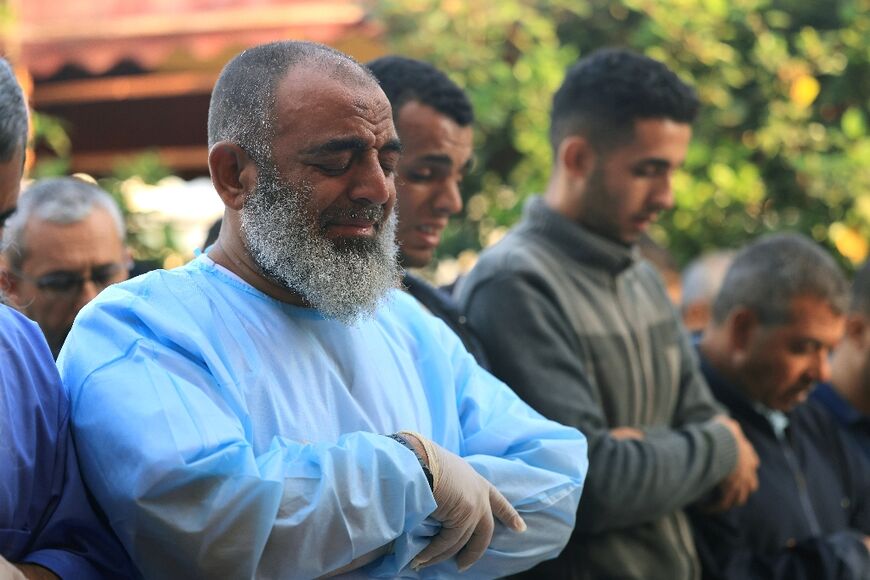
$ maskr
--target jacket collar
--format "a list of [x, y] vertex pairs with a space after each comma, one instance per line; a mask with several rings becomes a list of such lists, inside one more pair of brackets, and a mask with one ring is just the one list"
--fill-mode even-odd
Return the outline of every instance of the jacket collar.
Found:
[[581, 264], [594, 266], [605, 270], [614, 275], [621, 273], [639, 261], [640, 256], [637, 246], [627, 247], [594, 233], [547, 206], [542, 197], [537, 196], [530, 199], [524, 207], [524, 222], [527, 229], [548, 239], [572, 259]]
[[699, 348], [698, 353], [702, 373], [716, 399], [726, 406], [733, 418], [741, 422], [745, 421], [776, 434], [777, 430], [775, 423], [784, 419], [784, 424], [780, 423], [779, 427], [783, 430], [788, 426], [789, 421], [788, 414], [778, 413], [777, 420], [772, 420], [765, 407], [753, 402], [741, 392], [738, 386], [727, 381], [711, 364], [705, 357]]

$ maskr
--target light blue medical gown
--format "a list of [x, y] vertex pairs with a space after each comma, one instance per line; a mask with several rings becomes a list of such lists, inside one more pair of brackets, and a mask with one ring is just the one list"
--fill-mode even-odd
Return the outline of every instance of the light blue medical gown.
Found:
[[454, 560], [415, 572], [408, 565], [439, 527], [429, 515], [437, 507], [414, 453], [383, 435], [404, 430], [417, 431], [464, 458], [506, 496], [529, 524], [526, 533], [512, 532], [499, 523], [487, 554], [462, 577], [494, 579], [556, 556], [569, 538], [587, 469], [586, 440], [579, 432], [543, 418], [475, 363], [452, 332], [401, 291], [394, 291], [373, 319], [351, 327], [325, 318], [315, 310], [288, 305], [267, 297], [203, 255], [180, 269], [153, 272], [107, 289], [79, 314], [58, 362], [72, 401], [73, 430], [84, 478], [146, 579], [315, 578], [393, 541], [393, 552], [352, 575], [356, 577], [443, 578], [458, 574]]

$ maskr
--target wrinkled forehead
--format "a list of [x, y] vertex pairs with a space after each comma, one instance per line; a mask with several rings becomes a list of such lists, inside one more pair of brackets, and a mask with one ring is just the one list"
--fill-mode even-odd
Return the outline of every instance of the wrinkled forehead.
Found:
[[390, 133], [391, 138], [395, 136], [390, 104], [377, 82], [365, 75], [363, 71], [355, 72], [351, 70], [317, 70], [307, 66], [301, 66], [289, 71], [277, 86], [274, 109], [275, 138], [291, 135], [301, 139], [323, 137], [330, 132], [346, 131], [351, 127], [365, 128], [375, 133]]

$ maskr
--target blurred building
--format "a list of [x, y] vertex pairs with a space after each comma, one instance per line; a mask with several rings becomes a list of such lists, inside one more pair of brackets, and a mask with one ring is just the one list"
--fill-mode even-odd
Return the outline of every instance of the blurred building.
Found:
[[382, 54], [376, 26], [367, 20], [363, 2], [355, 0], [117, 0], [12, 0], [5, 3], [8, 11], [1, 49], [31, 86], [31, 103], [37, 111], [63, 120], [71, 141], [71, 170], [100, 176], [109, 173], [121, 158], [131, 158], [146, 151], [156, 151], [162, 164], [174, 174], [189, 177], [206, 174], [206, 120], [210, 92], [222, 66], [236, 53], [247, 47], [269, 41], [288, 38], [314, 40], [332, 45], [364, 61]]

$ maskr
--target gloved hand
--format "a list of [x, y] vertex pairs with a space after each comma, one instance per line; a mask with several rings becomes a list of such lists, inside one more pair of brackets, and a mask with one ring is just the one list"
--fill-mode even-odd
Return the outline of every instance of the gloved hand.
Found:
[[9, 562], [0, 554], [0, 580], [27, 580], [23, 573]]
[[493, 516], [518, 533], [526, 530], [526, 523], [498, 490], [488, 481], [474, 470], [465, 460], [422, 436], [415, 433], [401, 432], [412, 445], [419, 443], [424, 452], [420, 452], [433, 476], [433, 494], [438, 507], [431, 516], [442, 523], [442, 529], [417, 556], [411, 565], [415, 568], [433, 565], [456, 555], [458, 568], [462, 571], [468, 568], [482, 556], [490, 543], [495, 525]]

